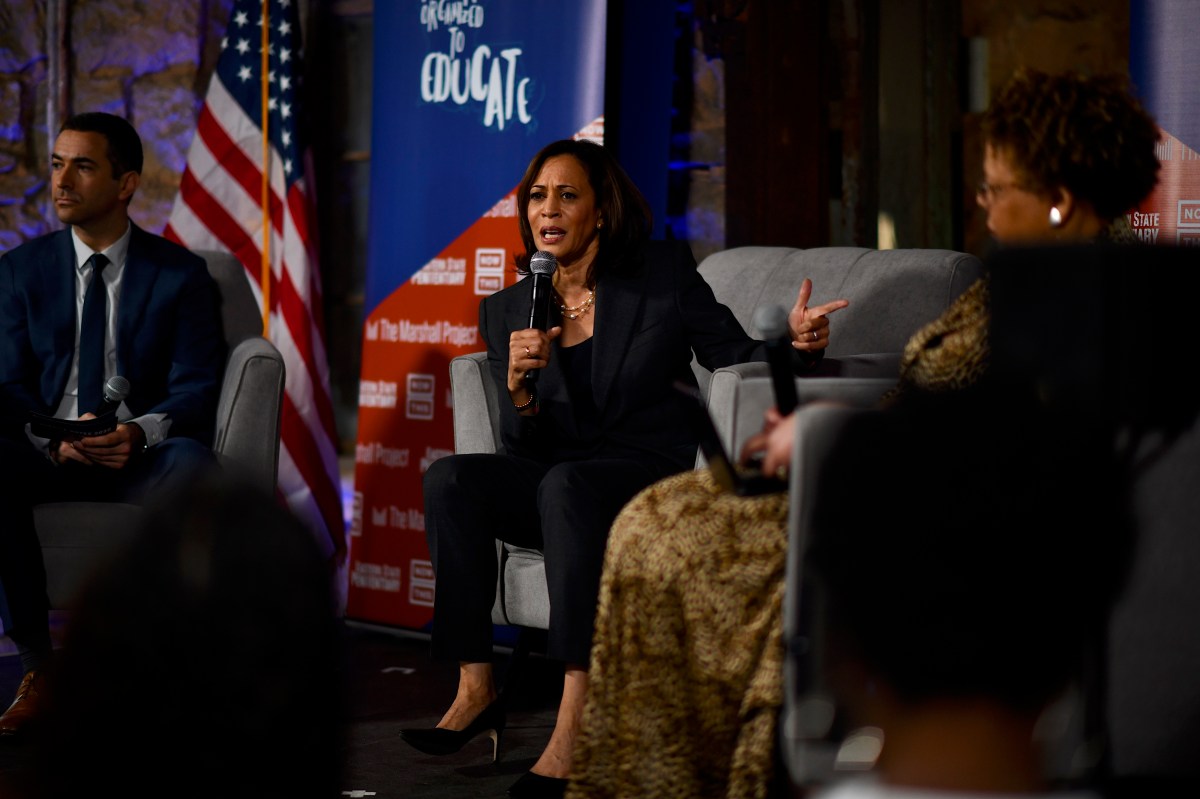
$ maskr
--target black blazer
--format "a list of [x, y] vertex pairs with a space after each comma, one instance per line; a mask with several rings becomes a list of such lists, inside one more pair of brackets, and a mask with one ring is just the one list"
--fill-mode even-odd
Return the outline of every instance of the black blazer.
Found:
[[[668, 473], [693, 467], [699, 439], [687, 404], [673, 386], [674, 380], [697, 385], [690, 365], [694, 351], [700, 364], [711, 370], [741, 362], [767, 359], [764, 344], [749, 337], [727, 307], [719, 303], [699, 273], [689, 248], [681, 242], [648, 242], [623, 272], [603, 274], [596, 287], [591, 385], [603, 438], [600, 457], [645, 457]], [[507, 454], [546, 459], [552, 437], [569, 431], [574, 423], [556, 349], [538, 381], [539, 413], [531, 417], [519, 415], [508, 400], [507, 379], [509, 333], [529, 327], [530, 285], [522, 281], [482, 300], [480, 307], [480, 330], [488, 348], [489, 367], [499, 390], [502, 443]], [[561, 314], [552, 307], [552, 325], [561, 324]]]
[[[225, 346], [219, 314], [219, 293], [203, 259], [178, 245], [133, 226], [122, 282], [117, 327], [117, 370], [131, 382], [131, 392], [125, 403], [134, 416], [165, 412], [172, 421], [169, 436], [189, 436], [211, 445]], [[0, 413], [4, 435], [19, 436], [29, 409], [51, 414], [60, 402], [66, 386], [75, 347], [76, 313], [75, 256], [69, 228], [31, 240], [0, 257]]]

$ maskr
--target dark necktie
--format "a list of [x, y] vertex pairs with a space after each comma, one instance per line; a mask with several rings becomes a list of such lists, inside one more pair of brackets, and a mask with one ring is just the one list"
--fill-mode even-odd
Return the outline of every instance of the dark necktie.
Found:
[[92, 275], [84, 300], [80, 330], [78, 381], [78, 411], [80, 415], [98, 410], [102, 400], [105, 375], [105, 346], [107, 294], [102, 276], [103, 270], [110, 260], [102, 254], [96, 253], [88, 261], [93, 264]]

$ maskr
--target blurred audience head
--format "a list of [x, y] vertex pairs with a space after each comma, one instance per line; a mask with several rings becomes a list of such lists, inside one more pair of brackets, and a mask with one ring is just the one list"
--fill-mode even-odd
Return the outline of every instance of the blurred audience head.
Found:
[[184, 797], [262, 797], [335, 796], [340, 789], [341, 725], [339, 637], [330, 572], [309, 532], [273, 499], [219, 477], [194, 483], [147, 510], [144, 522], [118, 560], [85, 588], [70, 618], [62, 651], [48, 682], [48, 704], [39, 762], [44, 796], [117, 795], [139, 785], [156, 794]]
[[516, 256], [519, 270], [526, 273], [531, 257], [538, 249], [528, 217], [531, 189], [546, 162], [557, 156], [570, 156], [578, 161], [587, 175], [603, 225], [599, 230], [599, 254], [591, 269], [592, 278], [611, 266], [618, 266], [649, 237], [653, 224], [652, 212], [645, 198], [610, 151], [601, 145], [586, 139], [564, 139], [547, 144], [532, 159], [517, 190], [518, 218], [526, 253]]
[[1065, 423], [1027, 402], [972, 389], [958, 394], [913, 396], [887, 410], [863, 414], [849, 423], [820, 474], [814, 515], [810, 565], [827, 601], [832, 647], [841, 661], [856, 664], [905, 709], [956, 700], [988, 703], [1032, 719], [1078, 674], [1084, 654], [1095, 642], [1121, 586], [1130, 549], [1130, 529], [1110, 440], [1090, 429]]
[[994, 97], [983, 119], [984, 175], [976, 200], [987, 212], [989, 232], [1003, 244], [1059, 240], [1082, 241], [1105, 236], [1110, 226], [1149, 195], [1157, 181], [1160, 166], [1154, 149], [1160, 135], [1157, 124], [1130, 92], [1127, 77], [1116, 75], [1051, 74], [1025, 69], [1018, 71]]

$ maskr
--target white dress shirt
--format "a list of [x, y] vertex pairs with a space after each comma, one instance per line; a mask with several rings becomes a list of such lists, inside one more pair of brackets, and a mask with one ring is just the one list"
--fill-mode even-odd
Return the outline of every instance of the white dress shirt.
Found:
[[[104, 356], [104, 374], [105, 380], [117, 374], [116, 351], [118, 314], [123, 276], [133, 227], [127, 226], [125, 233], [113, 244], [99, 252], [108, 258], [109, 263], [101, 273], [107, 293]], [[80, 327], [85, 296], [93, 276], [94, 268], [88, 261], [96, 252], [82, 242], [72, 226], [71, 235], [75, 253], [75, 289], [76, 311], [75, 347], [67, 383], [61, 400], [54, 414], [57, 419], [75, 419], [79, 417], [78, 390]], [[117, 411], [117, 419], [124, 423], [135, 423], [144, 431], [147, 447], [157, 444], [166, 437], [171, 421], [165, 413], [154, 413], [135, 418], [122, 401]], [[47, 450], [50, 441], [27, 433], [30, 439], [39, 449]]]

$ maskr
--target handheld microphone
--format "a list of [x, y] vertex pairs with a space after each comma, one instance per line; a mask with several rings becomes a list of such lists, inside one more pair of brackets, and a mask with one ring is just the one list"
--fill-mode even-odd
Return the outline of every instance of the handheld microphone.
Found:
[[[556, 257], [551, 252], [539, 251], [532, 256], [529, 267], [532, 288], [529, 327], [543, 331], [548, 328], [550, 296], [552, 292], [552, 277], [557, 267]], [[536, 383], [539, 370], [529, 370], [524, 377], [530, 383]]]
[[107, 379], [103, 389], [103, 400], [99, 406], [94, 412], [98, 417], [115, 411], [128, 396], [131, 388], [129, 381], [122, 376], [117, 375]]
[[788, 325], [788, 312], [780, 305], [770, 305], [757, 309], [754, 318], [754, 325], [764, 339], [772, 380], [776, 408], [782, 416], [786, 416], [792, 412], [798, 403], [798, 398], [795, 385], [790, 331]]

